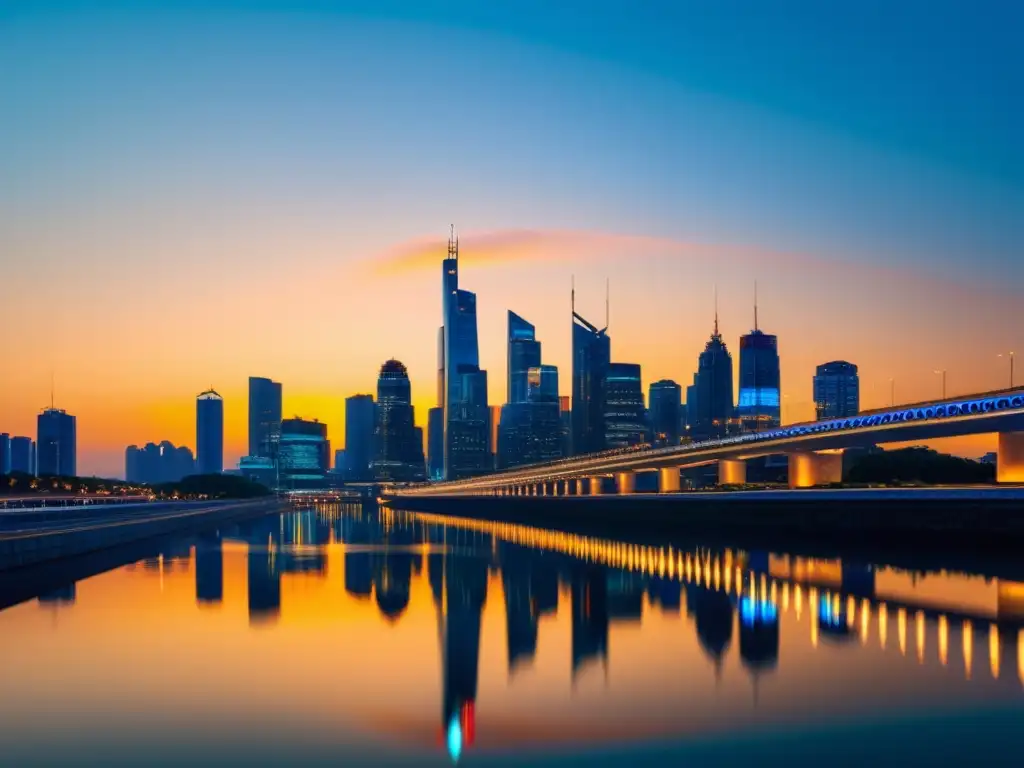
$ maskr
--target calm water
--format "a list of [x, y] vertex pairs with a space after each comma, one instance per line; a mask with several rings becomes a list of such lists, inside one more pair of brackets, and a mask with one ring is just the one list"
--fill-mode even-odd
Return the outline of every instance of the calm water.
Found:
[[72, 563], [3, 582], [0, 603], [0, 756], [2, 765], [451, 765], [722, 765], [829, 764], [1021, 765], [1024, 734], [1024, 583], [963, 573], [919, 572], [803, 556], [661, 543], [644, 546], [542, 529], [334, 505], [289, 511], [241, 526], [153, 547], [142, 560], [123, 552], [121, 561]]

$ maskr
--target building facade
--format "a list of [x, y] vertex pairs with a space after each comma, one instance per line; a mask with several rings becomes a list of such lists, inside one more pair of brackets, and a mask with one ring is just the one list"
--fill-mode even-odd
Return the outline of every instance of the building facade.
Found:
[[358, 394], [346, 398], [345, 407], [346, 416], [345, 427], [345, 465], [337, 467], [337, 471], [342, 474], [346, 482], [368, 482], [373, 480], [373, 462], [375, 457], [376, 407], [372, 394]]
[[271, 458], [275, 457], [282, 416], [282, 385], [267, 378], [249, 377], [249, 403], [248, 420], [249, 456]]
[[572, 339], [572, 446], [574, 455], [596, 452], [605, 450], [605, 383], [610, 363], [610, 338], [607, 333], [607, 328], [598, 328], [573, 311]]
[[0, 475], [5, 475], [10, 474], [11, 470], [10, 441], [10, 435], [7, 433], [0, 433]]
[[325, 487], [330, 460], [330, 444], [328, 440], [327, 425], [316, 420], [308, 420], [296, 417], [282, 420], [278, 457], [278, 468], [279, 482], [281, 489], [313, 489]]
[[714, 330], [699, 358], [694, 388], [696, 407], [691, 410], [688, 406], [688, 416], [692, 421], [691, 436], [696, 441], [720, 438], [728, 434], [734, 418], [733, 379], [732, 358], [718, 330], [718, 324], [716, 315]]
[[50, 408], [41, 412], [37, 418], [37, 434], [36, 447], [37, 474], [41, 476], [53, 475], [68, 476], [75, 476], [77, 472], [77, 459], [76, 418], [60, 409]]
[[35, 443], [30, 437], [22, 436], [12, 436], [10, 440], [10, 472], [36, 475], [36, 456]]
[[737, 404], [737, 415], [742, 432], [755, 433], [777, 428], [781, 422], [780, 368], [777, 339], [775, 335], [764, 333], [756, 327], [753, 331], [740, 338], [739, 368], [739, 396]]
[[429, 410], [428, 414], [427, 437], [427, 463], [428, 479], [435, 481], [443, 480], [444, 476], [444, 408], [439, 406]]
[[212, 389], [204, 392], [197, 396], [196, 407], [196, 469], [198, 474], [219, 474], [223, 472], [224, 434], [224, 413], [223, 400], [219, 394]]
[[851, 417], [857, 415], [860, 409], [859, 392], [859, 377], [857, 365], [844, 361], [832, 361], [818, 366], [813, 381], [813, 393], [818, 420]]
[[414, 421], [414, 412], [411, 400], [411, 388], [406, 368], [401, 362], [391, 359], [382, 364], [378, 379], [375, 437], [375, 454], [372, 464], [374, 479], [385, 482], [412, 482], [424, 479], [425, 472], [423, 456], [422, 437], [418, 442]]
[[149, 443], [141, 449], [134, 445], [127, 448], [125, 454], [125, 480], [130, 483], [153, 484], [175, 482], [195, 473], [195, 463], [191, 449], [183, 446], [177, 447], [167, 440], [158, 444]]
[[541, 344], [536, 338], [534, 326], [512, 311], [508, 311], [507, 360], [507, 403], [520, 403], [527, 401], [528, 371], [541, 364]]
[[610, 363], [605, 382], [605, 410], [604, 414], [605, 434], [605, 445], [607, 449], [623, 448], [638, 445], [647, 442], [646, 410], [644, 404], [640, 365], [625, 363]]
[[652, 443], [658, 446], [679, 445], [681, 437], [681, 429], [684, 423], [684, 417], [682, 411], [682, 394], [680, 385], [671, 380], [665, 379], [652, 383], [649, 388], [648, 409]]

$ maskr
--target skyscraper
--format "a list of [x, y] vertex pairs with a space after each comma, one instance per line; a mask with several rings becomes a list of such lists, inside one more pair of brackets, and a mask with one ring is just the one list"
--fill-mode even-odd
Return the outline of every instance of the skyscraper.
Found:
[[76, 418], [65, 411], [51, 407], [42, 411], [37, 418], [37, 474], [41, 476], [50, 475], [75, 476], [77, 468], [76, 453]]
[[249, 377], [249, 406], [248, 419], [249, 455], [270, 458], [275, 456], [276, 446], [280, 433], [280, 426], [282, 418], [282, 387], [280, 383], [262, 377]]
[[327, 425], [315, 420], [307, 420], [296, 417], [282, 420], [278, 456], [278, 470], [280, 487], [288, 489], [310, 489], [321, 488], [326, 485], [326, 475], [328, 470], [330, 445], [327, 436]]
[[648, 405], [653, 443], [661, 446], [678, 445], [681, 437], [680, 430], [683, 423], [681, 389], [680, 385], [671, 380], [664, 379], [651, 384], [649, 390]]
[[444, 382], [444, 478], [454, 479], [484, 472], [491, 466], [488, 448], [488, 405], [486, 395], [487, 372], [480, 370], [477, 329], [476, 294], [458, 288], [458, 242], [453, 233], [449, 241], [447, 258], [443, 261], [442, 294], [443, 332], [439, 341], [439, 356], [443, 356]]
[[532, 463], [557, 459], [565, 455], [565, 438], [562, 427], [557, 367], [549, 365], [538, 365], [527, 370], [527, 398], [525, 402], [509, 403], [501, 407], [501, 429], [499, 434], [497, 463], [500, 469]]
[[385, 362], [380, 369], [377, 394], [375, 456], [372, 463], [374, 478], [385, 481], [409, 481], [422, 480], [424, 475], [422, 438], [418, 444], [414, 423], [414, 413], [411, 401], [411, 388], [406, 368], [401, 362], [392, 359]]
[[376, 405], [371, 394], [358, 394], [346, 398], [345, 447], [345, 466], [336, 468], [340, 471], [344, 470], [344, 477], [347, 482], [367, 482], [373, 479], [372, 465], [374, 458], [374, 447], [376, 420]]
[[526, 375], [527, 386], [526, 393], [529, 402], [559, 403], [559, 390], [558, 367], [551, 365], [538, 365], [528, 368]]
[[10, 471], [32, 475], [36, 474], [34, 442], [30, 437], [22, 436], [15, 436], [10, 438]]
[[610, 338], [607, 333], [607, 327], [599, 329], [572, 310], [572, 447], [575, 455], [605, 450], [605, 382], [610, 362]]
[[428, 474], [429, 479], [435, 481], [442, 480], [444, 476], [444, 408], [440, 406], [428, 410], [427, 442], [428, 446], [427, 450]]
[[764, 333], [758, 328], [756, 299], [755, 298], [753, 330], [740, 338], [739, 372], [739, 398], [737, 406], [737, 414], [743, 432], [755, 433], [776, 428], [781, 424], [780, 395], [780, 367], [776, 336]]
[[604, 416], [606, 448], [621, 448], [645, 443], [647, 431], [642, 386], [640, 365], [625, 363], [610, 363], [605, 379], [605, 409]]
[[534, 326], [512, 311], [508, 311], [507, 368], [507, 403], [525, 402], [527, 398], [528, 370], [541, 364], [541, 344], [536, 339]]
[[693, 421], [693, 439], [698, 441], [723, 437], [728, 433], [734, 410], [732, 367], [732, 358], [718, 330], [718, 320], [716, 311], [714, 330], [699, 358], [695, 383], [696, 405], [696, 413], [689, 412], [689, 416]]
[[813, 392], [818, 420], [851, 417], [859, 414], [859, 378], [857, 365], [844, 361], [833, 361], [817, 366], [813, 382]]
[[10, 437], [9, 433], [0, 433], [0, 475], [6, 475], [11, 472]]
[[195, 469], [192, 451], [186, 447], [176, 447], [168, 441], [164, 441], [159, 444], [149, 443], [141, 449], [134, 445], [127, 447], [125, 454], [125, 479], [129, 482], [154, 484], [168, 482], [175, 482], [194, 473]]
[[197, 448], [196, 469], [198, 474], [221, 474], [223, 469], [224, 435], [224, 415], [223, 400], [218, 393], [211, 389], [197, 396], [196, 407], [197, 421], [196, 444]]

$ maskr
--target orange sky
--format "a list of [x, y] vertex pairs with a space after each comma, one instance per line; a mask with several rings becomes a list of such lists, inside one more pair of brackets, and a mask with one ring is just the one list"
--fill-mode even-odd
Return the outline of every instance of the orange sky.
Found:
[[[374, 390], [377, 369], [394, 355], [409, 367], [419, 424], [435, 403], [436, 333], [440, 320], [440, 266], [447, 234], [393, 243], [351, 242], [314, 232], [279, 232], [263, 240], [231, 229], [217, 240], [194, 242], [181, 269], [167, 269], [154, 281], [148, 267], [97, 274], [90, 263], [93, 249], [112, 248], [123, 254], [143, 245], [145, 232], [127, 232], [109, 243], [106, 236], [80, 242], [81, 257], [54, 283], [32, 263], [23, 264], [0, 285], [0, 303], [8, 317], [24, 320], [7, 340], [0, 431], [35, 435], [35, 413], [49, 402], [51, 372], [56, 380], [56, 403], [78, 417], [80, 473], [120, 474], [125, 445], [164, 439], [194, 447], [194, 395], [212, 384], [225, 398], [227, 467], [246, 449], [247, 376], [260, 374], [284, 383], [284, 413], [325, 420], [334, 448], [343, 447], [345, 396]], [[569, 285], [575, 275], [578, 311], [598, 322], [604, 315], [605, 278], [611, 280], [612, 359], [643, 364], [644, 386], [664, 376], [688, 384], [712, 324], [714, 286], [718, 288], [720, 325], [737, 367], [738, 337], [752, 325], [753, 282], [758, 280], [761, 328], [779, 336], [785, 421], [812, 417], [811, 380], [815, 364], [842, 357], [861, 366], [863, 408], [889, 404], [889, 378], [895, 378], [897, 401], [923, 400], [940, 395], [939, 369], [947, 369], [949, 394], [993, 389], [1008, 383], [1007, 350], [1024, 348], [1024, 313], [1015, 297], [996, 283], [955, 274], [926, 274], [741, 245], [705, 244], [623, 234], [565, 230], [468, 231], [460, 234], [462, 287], [477, 292], [482, 366], [489, 371], [491, 403], [505, 400], [505, 313], [510, 308], [536, 324], [545, 362], [559, 365], [562, 393], [570, 391]], [[991, 448], [991, 438], [955, 441], [949, 449], [975, 456]], [[217, 253], [246, 254], [250, 259], [215, 258]], [[40, 305], [38, 286], [47, 284], [47, 302]], [[65, 248], [56, 234], [49, 248]]]

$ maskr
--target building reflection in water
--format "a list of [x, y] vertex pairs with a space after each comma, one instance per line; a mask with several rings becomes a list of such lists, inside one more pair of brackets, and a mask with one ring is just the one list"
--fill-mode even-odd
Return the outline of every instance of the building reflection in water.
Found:
[[200, 605], [219, 604], [223, 599], [223, 554], [221, 536], [219, 531], [198, 536], [195, 545], [195, 578], [196, 600]]
[[76, 585], [74, 582], [39, 595], [37, 599], [41, 605], [73, 605], [76, 599]]

